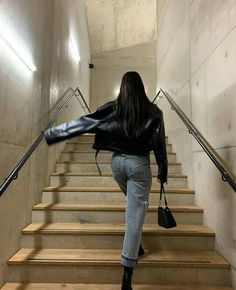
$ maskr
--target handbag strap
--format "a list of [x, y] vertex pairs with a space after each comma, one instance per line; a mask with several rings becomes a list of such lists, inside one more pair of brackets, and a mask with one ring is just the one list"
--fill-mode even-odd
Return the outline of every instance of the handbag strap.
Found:
[[165, 205], [165, 206], [169, 205], [167, 204], [167, 200], [165, 194], [164, 184], [161, 182], [160, 187], [160, 195], [159, 206], [160, 206], [162, 198], [162, 193], [164, 195]]
[[100, 150], [98, 150], [100, 149], [96, 150], [95, 155], [95, 160], [97, 168], [99, 172], [100, 177], [102, 174], [99, 166], [97, 160], [97, 156]]

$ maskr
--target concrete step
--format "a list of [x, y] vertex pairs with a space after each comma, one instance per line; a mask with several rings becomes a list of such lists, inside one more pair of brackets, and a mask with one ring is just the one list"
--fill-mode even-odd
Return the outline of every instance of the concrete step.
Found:
[[[125, 203], [125, 196], [118, 187], [113, 187], [115, 188], [107, 187], [108, 188], [102, 187], [47, 187], [43, 189], [42, 202], [47, 203], [102, 203], [106, 202], [111, 203]], [[194, 205], [194, 191], [187, 189], [170, 189], [166, 188], [166, 195], [169, 205]], [[154, 186], [149, 195], [149, 203], [157, 205], [160, 193], [159, 189], [154, 189]]]
[[74, 142], [90, 143], [93, 144], [94, 140], [94, 136], [96, 135], [93, 134], [84, 134], [78, 137], [71, 138], [71, 139], [67, 141], [67, 143]]
[[[95, 155], [95, 151], [86, 153], [75, 151], [67, 151], [63, 150], [60, 155], [60, 157], [59, 161], [84, 161], [89, 162], [93, 161], [94, 163]], [[110, 162], [112, 154], [112, 152], [108, 151], [100, 151], [97, 158], [98, 162], [98, 163], [109, 162]], [[176, 153], [169, 153], [167, 154], [168, 162], [172, 163], [176, 163]], [[150, 161], [151, 163], [155, 163], [155, 157], [153, 153], [151, 153], [150, 156]]]
[[[72, 284], [42, 283], [7, 283], [0, 289], [5, 290], [18, 290], [22, 289], [27, 290], [120, 290], [121, 285], [119, 284]], [[134, 290], [233, 290], [233, 288], [229, 287], [206, 286], [196, 285], [157, 285], [145, 284], [147, 285], [141, 284], [133, 284]]]
[[[120, 263], [121, 250], [99, 249], [88, 250], [82, 249], [51, 249], [23, 248], [16, 253], [8, 262], [9, 266], [7, 276], [7, 282], [48, 282], [57, 281], [57, 283], [91, 283], [101, 284], [99, 283], [115, 284], [120, 283], [122, 275], [123, 269]], [[215, 252], [211, 251], [146, 251], [145, 255], [139, 259], [139, 266], [135, 269], [133, 277], [133, 283], [141, 284], [170, 284], [174, 285], [185, 284], [215, 285], [220, 286], [228, 286], [229, 280], [229, 269], [231, 265]]]
[[[21, 248], [31, 248], [35, 247], [40, 248], [63, 248], [98, 249], [122, 249], [125, 229], [125, 224], [91, 224], [69, 223], [33, 223], [22, 230]], [[142, 243], [145, 249], [152, 250], [214, 250], [215, 233], [207, 227], [200, 225], [185, 225], [179, 224], [176, 228], [168, 229], [163, 228], [155, 224], [145, 224], [143, 228]]]
[[[94, 136], [96, 135], [92, 134], [84, 134], [78, 137], [71, 138], [67, 143], [74, 142], [82, 142], [89, 143], [87, 142], [93, 143], [94, 141]], [[168, 145], [168, 136], [166, 136], [166, 142]]]
[[[65, 145], [65, 151], [72, 151], [89, 152], [94, 152], [94, 149], [92, 147], [92, 143], [88, 142], [89, 143], [81, 142], [67, 142]], [[172, 144], [166, 144], [166, 148], [168, 153], [171, 153], [172, 151]]]
[[[98, 172], [97, 167], [95, 161], [88, 163], [82, 163], [70, 161], [67, 161], [63, 162], [57, 162], [56, 165], [56, 172], [67, 172], [80, 173], [87, 172], [93, 174]], [[181, 172], [181, 163], [169, 163], [168, 166], [168, 173], [171, 174], [180, 174]], [[101, 169], [102, 174], [106, 174], [111, 173], [110, 161], [106, 163], [99, 163], [100, 171]], [[151, 168], [153, 175], [157, 175], [158, 166], [156, 164], [151, 164]]]
[[[70, 186], [68, 187], [85, 186], [91, 186], [95, 185], [99, 187], [113, 186], [117, 186], [117, 182], [116, 182], [111, 174], [107, 175], [104, 174], [100, 177], [98, 172], [96, 175], [92, 175], [88, 173], [59, 173], [55, 172], [50, 174], [50, 186], [55, 187]], [[187, 186], [187, 177], [186, 175], [178, 174], [169, 174], [168, 177], [168, 184], [164, 186], [166, 187], [164, 188], [186, 188]], [[156, 185], [158, 183], [157, 180], [156, 176], [153, 176], [152, 186]]]
[[[109, 220], [109, 223], [124, 223], [125, 219], [125, 205], [123, 204], [88, 204], [49, 204], [39, 203], [33, 207], [32, 220], [34, 222], [59, 222], [72, 223], [76, 222], [83, 223], [107, 223]], [[177, 223], [182, 224], [202, 224], [203, 220], [203, 210], [196, 206], [170, 206]], [[150, 205], [146, 214], [145, 223], [157, 224], [157, 206]]]

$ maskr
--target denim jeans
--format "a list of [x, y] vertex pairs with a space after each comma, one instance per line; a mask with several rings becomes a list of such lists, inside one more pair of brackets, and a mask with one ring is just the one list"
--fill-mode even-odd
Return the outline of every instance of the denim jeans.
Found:
[[121, 264], [128, 267], [135, 267], [138, 262], [138, 253], [142, 235], [142, 230], [145, 217], [149, 202], [149, 194], [152, 182], [152, 177], [150, 165], [150, 156], [138, 155], [131, 155], [114, 152], [111, 159], [111, 167], [114, 178], [125, 195], [126, 197], [125, 229], [125, 233], [121, 258]]

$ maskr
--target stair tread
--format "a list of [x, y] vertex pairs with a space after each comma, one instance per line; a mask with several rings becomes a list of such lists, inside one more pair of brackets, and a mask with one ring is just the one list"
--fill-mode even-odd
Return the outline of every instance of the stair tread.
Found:
[[[60, 161], [60, 160], [55, 163], [60, 164], [62, 163], [63, 165], [64, 163], [66, 164], [70, 163], [69, 164], [71, 163], [72, 164], [96, 164], [95, 162], [89, 161], [72, 161], [74, 160], [70, 161]], [[181, 163], [179, 162], [168, 162], [168, 165], [181, 165]], [[99, 164], [110, 164], [110, 162], [106, 161], [99, 161]], [[156, 165], [156, 163], [152, 162], [150, 162], [150, 165]]]
[[[93, 133], [85, 133], [79, 136], [76, 136], [70, 139], [71, 141], [74, 140], [78, 140], [83, 139], [87, 137], [95, 137], [95, 134]], [[166, 140], [168, 137], [166, 134], [165, 136]]]
[[[17, 290], [21, 289], [28, 290], [82, 290], [120, 290], [120, 284], [79, 284], [65, 283], [61, 284], [57, 283], [7, 283], [3, 286], [2, 290]], [[133, 284], [134, 289], [141, 290], [198, 290], [233, 290], [233, 288], [229, 287], [206, 286], [204, 285], [161, 285]]]
[[[84, 153], [89, 154], [93, 154], [95, 153], [95, 149], [94, 152], [87, 150], [82, 151], [78, 150], [62, 150], [61, 153], [79, 153], [84, 154]], [[112, 154], [112, 151], [110, 151], [100, 150], [99, 154]], [[167, 155], [176, 155], [176, 153], [174, 152], [167, 152]], [[154, 155], [154, 153], [150, 153], [153, 155]]]
[[[121, 251], [113, 249], [63, 249], [63, 251], [60, 249], [38, 249], [22, 248], [7, 262], [10, 264], [27, 264], [68, 265], [107, 265], [120, 266], [120, 259]], [[146, 266], [173, 267], [214, 268], [229, 268], [230, 266], [228, 262], [224, 258], [214, 251], [173, 251], [175, 250], [168, 251], [146, 250], [146, 254], [139, 259], [139, 266]]]
[[[74, 140], [79, 138], [79, 139], [84, 137], [88, 137], [86, 136], [90, 137], [91, 136], [92, 137], [96, 135], [93, 133], [85, 133], [81, 135], [73, 138]], [[169, 138], [167, 137], [169, 136], [165, 135], [166, 138]]]
[[[59, 234], [63, 233], [74, 234], [110, 234], [123, 234], [125, 230], [125, 224], [109, 224], [105, 223], [101, 224], [91, 223], [84, 224], [78, 223], [32, 223], [25, 227], [22, 231], [23, 234], [32, 234], [36, 233], [45, 234]], [[161, 227], [156, 224], [144, 224], [143, 229], [143, 234], [168, 235], [173, 235], [204, 236], [215, 236], [214, 232], [209, 228], [205, 226], [201, 225], [178, 224], [176, 228], [166, 229]]]
[[[74, 141], [69, 141], [65, 143], [68, 144], [86, 144], [91, 145], [92, 148], [93, 142], [88, 142]], [[167, 144], [166, 142], [167, 147], [168, 145], [171, 146], [173, 145], [169, 143]]]
[[[81, 145], [86, 145], [88, 147], [92, 150], [97, 150], [92, 147], [93, 146], [93, 142], [84, 142], [76, 141], [74, 142], [67, 142], [66, 144], [78, 146], [76, 145], [80, 146]], [[166, 143], [166, 147], [172, 147], [172, 144], [168, 143]], [[88, 150], [88, 148], [87, 148], [83, 150]]]
[[[54, 187], [48, 186], [50, 187], [46, 187], [42, 190], [44, 191], [65, 192], [121, 192], [121, 189], [118, 187], [74, 187], [68, 187], [70, 186], [62, 187]], [[196, 193], [192, 190], [187, 188], [166, 188], [165, 191], [167, 193], [187, 193], [191, 194]], [[150, 192], [154, 192], [158, 193], [160, 192], [160, 188], [156, 188], [154, 187], [153, 189], [152, 187]]]
[[[120, 210], [124, 211], [126, 207], [125, 203], [121, 204], [119, 203], [115, 203], [103, 202], [102, 204], [100, 203], [93, 203], [95, 204], [87, 203], [74, 204], [60, 203], [39, 203], [34, 206], [33, 209], [38, 210], [72, 210], [70, 211], [77, 210], [104, 210], [113, 211], [115, 210], [120, 211]], [[170, 205], [169, 208], [174, 212], [203, 212], [203, 209], [195, 205]], [[157, 209], [158, 205], [149, 205], [148, 211], [157, 211]]]
[[[103, 172], [101, 176], [100, 176], [98, 172], [91, 173], [87, 172], [78, 173], [74, 172], [53, 172], [49, 175], [54, 176], [76, 176], [95, 177], [112, 177], [112, 174], [110, 173], [103, 174]], [[168, 174], [168, 178], [187, 178], [188, 176], [183, 174], [175, 173], [171, 173], [173, 174]], [[156, 177], [156, 175], [153, 176]]]

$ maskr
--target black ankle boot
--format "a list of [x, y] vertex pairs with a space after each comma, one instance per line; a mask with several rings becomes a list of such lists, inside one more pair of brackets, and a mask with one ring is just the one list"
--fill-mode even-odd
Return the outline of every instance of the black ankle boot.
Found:
[[140, 245], [138, 255], [139, 257], [144, 255], [145, 252], [143, 248], [141, 242]]
[[131, 287], [132, 280], [133, 268], [129, 267], [124, 266], [126, 267], [124, 267], [124, 272], [122, 281], [122, 285], [121, 290], [133, 290], [132, 285]]

